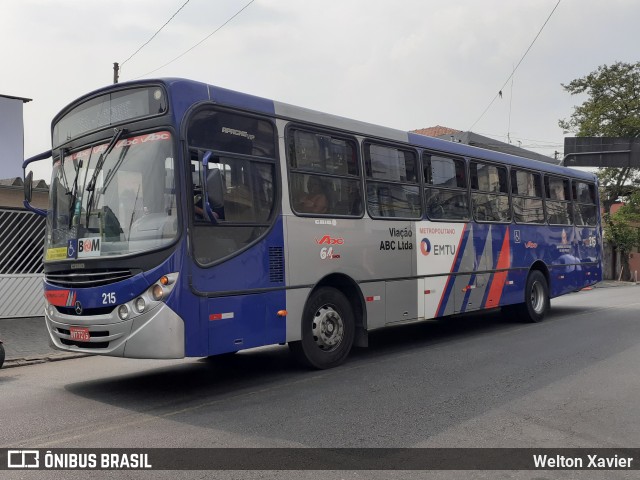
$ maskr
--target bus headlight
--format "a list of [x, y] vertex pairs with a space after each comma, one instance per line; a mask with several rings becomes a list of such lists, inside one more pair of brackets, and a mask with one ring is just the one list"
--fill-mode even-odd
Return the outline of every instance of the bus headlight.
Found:
[[153, 299], [157, 301], [161, 301], [163, 299], [164, 295], [164, 290], [162, 286], [158, 284], [155, 284], [152, 289], [152, 293]]
[[138, 297], [135, 302], [135, 309], [138, 313], [142, 313], [145, 311], [146, 305], [144, 298], [140, 297]]
[[118, 314], [121, 320], [126, 320], [129, 316], [129, 307], [125, 304], [123, 305], [121, 305], [118, 309]]

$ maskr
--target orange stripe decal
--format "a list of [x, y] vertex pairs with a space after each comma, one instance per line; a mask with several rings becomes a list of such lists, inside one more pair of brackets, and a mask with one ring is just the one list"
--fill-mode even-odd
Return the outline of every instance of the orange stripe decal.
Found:
[[[490, 289], [489, 290], [485, 307], [489, 308], [499, 305], [506, 280], [508, 275], [508, 271], [502, 271], [494, 274]], [[510, 268], [510, 230], [507, 228], [496, 266], [496, 269], [501, 270]]]

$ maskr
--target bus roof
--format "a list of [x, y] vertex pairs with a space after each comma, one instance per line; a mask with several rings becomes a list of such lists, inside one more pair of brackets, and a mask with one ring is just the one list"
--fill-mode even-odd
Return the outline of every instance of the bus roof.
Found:
[[[356, 135], [392, 142], [397, 142], [438, 152], [509, 164], [514, 166], [582, 179], [594, 181], [597, 177], [592, 173], [555, 165], [532, 159], [520, 157], [497, 151], [484, 149], [464, 144], [395, 129], [292, 105], [200, 82], [181, 78], [158, 78], [133, 81], [101, 88], [82, 97], [79, 101], [118, 88], [162, 83], [170, 89], [173, 103], [178, 99], [185, 110], [193, 103], [200, 101], [211, 101], [221, 105], [237, 108], [291, 121], [309, 124], [329, 129], [340, 130]], [[78, 100], [64, 109], [56, 118], [60, 117], [65, 111], [78, 102]]]

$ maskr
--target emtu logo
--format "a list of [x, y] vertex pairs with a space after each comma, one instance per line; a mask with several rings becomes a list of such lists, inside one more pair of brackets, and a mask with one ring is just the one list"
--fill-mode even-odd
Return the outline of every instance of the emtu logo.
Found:
[[431, 245], [430, 241], [426, 238], [423, 238], [420, 244], [420, 248], [421, 252], [424, 256], [428, 256], [430, 254], [431, 250]]

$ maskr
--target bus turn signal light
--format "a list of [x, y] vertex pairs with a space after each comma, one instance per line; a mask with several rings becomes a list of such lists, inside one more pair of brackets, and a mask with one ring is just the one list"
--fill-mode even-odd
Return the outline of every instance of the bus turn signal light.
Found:
[[282, 317], [286, 317], [288, 313], [286, 310], [279, 310], [277, 313], [278, 316]]

